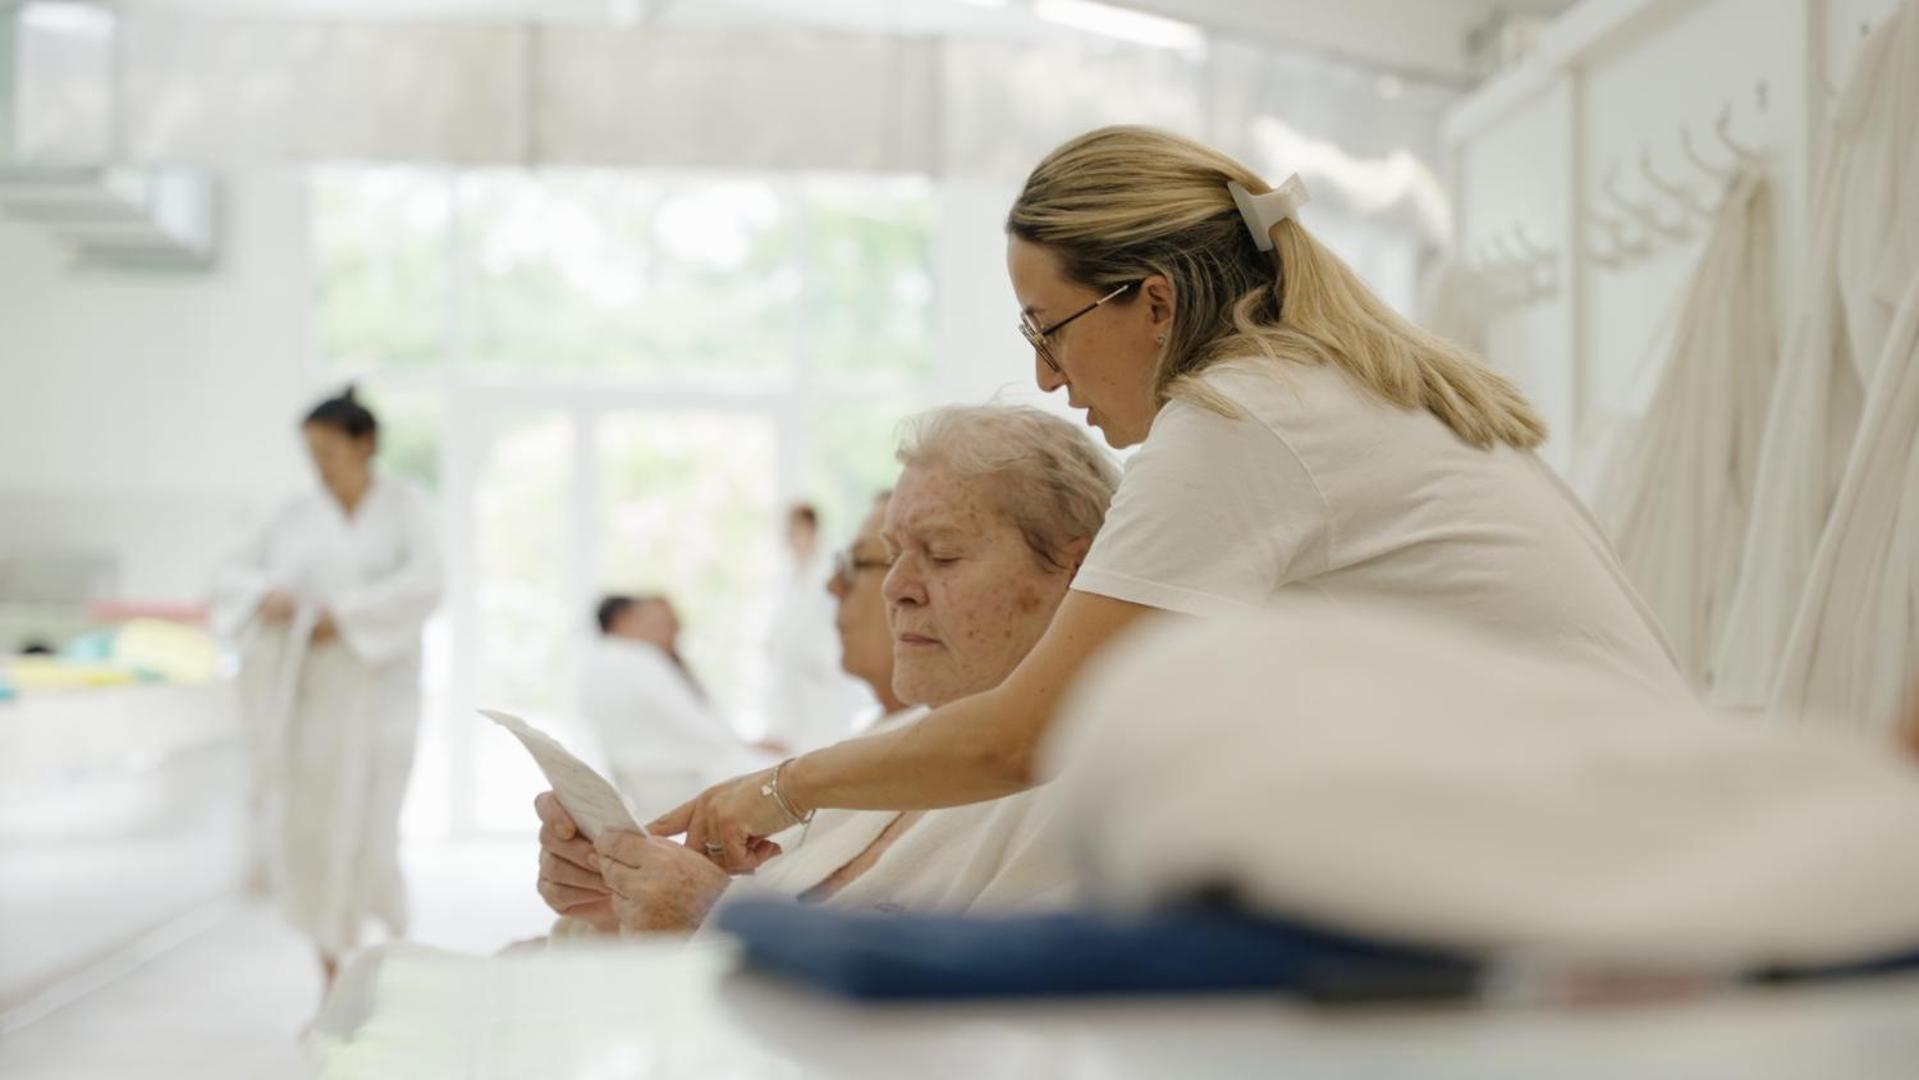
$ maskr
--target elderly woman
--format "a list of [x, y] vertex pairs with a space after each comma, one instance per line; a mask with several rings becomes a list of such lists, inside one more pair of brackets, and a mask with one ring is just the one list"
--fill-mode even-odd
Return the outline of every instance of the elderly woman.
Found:
[[[932, 708], [999, 684], [1043, 634], [1103, 519], [1119, 474], [1107, 456], [1073, 425], [1028, 407], [986, 406], [935, 410], [913, 421], [898, 453], [904, 469], [892, 498], [865, 525], [835, 585], [849, 661], [866, 653], [853, 647], [881, 598], [868, 591], [880, 566], [890, 564], [881, 592], [892, 644], [892, 688], [902, 702]], [[847, 907], [958, 911], [1063, 904], [1073, 895], [1066, 859], [1046, 841], [1050, 804], [1035, 792], [991, 802], [929, 812], [827, 811], [779, 839], [793, 849], [767, 862], [744, 886]], [[630, 833], [602, 836], [597, 849], [580, 838], [556, 801], [544, 796], [537, 802], [543, 821], [540, 893], [555, 910], [604, 931], [669, 931], [695, 929], [729, 886], [729, 876], [710, 859], [672, 841]], [[915, 722], [925, 708], [889, 721], [895, 727]]]

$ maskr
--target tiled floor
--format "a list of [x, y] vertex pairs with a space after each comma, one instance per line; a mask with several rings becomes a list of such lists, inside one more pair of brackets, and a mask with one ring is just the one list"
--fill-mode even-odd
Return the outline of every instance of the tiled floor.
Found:
[[[263, 903], [243, 903], [210, 913], [211, 927], [170, 948], [134, 970], [0, 1040], [0, 1075], [12, 1080], [102, 1080], [137, 1077], [143, 1080], [285, 1080], [307, 1074], [297, 1036], [318, 1006], [319, 976], [316, 959]], [[406, 863], [413, 896], [413, 940], [455, 949], [485, 951], [543, 932], [549, 920], [532, 888], [534, 856], [526, 843], [475, 843], [409, 850]]]

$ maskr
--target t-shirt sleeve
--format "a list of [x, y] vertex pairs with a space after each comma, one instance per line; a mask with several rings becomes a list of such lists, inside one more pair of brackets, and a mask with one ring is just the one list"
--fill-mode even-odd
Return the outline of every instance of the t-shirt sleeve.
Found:
[[1303, 462], [1277, 433], [1255, 418], [1230, 418], [1180, 400], [1166, 404], [1148, 437], [1128, 463], [1106, 519], [1072, 586], [1077, 590], [1189, 615], [1214, 616], [1263, 606], [1280, 586], [1318, 571], [1326, 563], [1328, 512], [1325, 500]]

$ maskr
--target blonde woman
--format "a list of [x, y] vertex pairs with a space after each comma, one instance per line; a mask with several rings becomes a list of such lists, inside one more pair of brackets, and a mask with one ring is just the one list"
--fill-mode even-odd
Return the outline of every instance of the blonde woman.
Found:
[[[1041, 387], [1062, 390], [1114, 447], [1137, 446], [1103, 527], [1045, 635], [1007, 679], [985, 692], [942, 705], [911, 729], [854, 740], [713, 787], [653, 825], [742, 872], [774, 852], [763, 839], [820, 808], [930, 809], [1003, 796], [1035, 784], [1035, 749], [1074, 677], [1116, 635], [1158, 611], [1199, 617], [1262, 607], [1284, 592], [1308, 591], [1337, 601], [1383, 602], [1529, 646], [1603, 673], [1674, 695], [1688, 694], [1654, 621], [1627, 581], [1591, 516], [1535, 455], [1545, 425], [1515, 387], [1468, 354], [1402, 320], [1299, 223], [1305, 195], [1296, 178], [1274, 190], [1241, 164], [1189, 139], [1135, 127], [1102, 128], [1060, 146], [1032, 172], [1008, 217], [1008, 266]], [[894, 576], [935, 578], [965, 563], [962, 547], [888, 538]], [[944, 649], [896, 624], [896, 649]]]

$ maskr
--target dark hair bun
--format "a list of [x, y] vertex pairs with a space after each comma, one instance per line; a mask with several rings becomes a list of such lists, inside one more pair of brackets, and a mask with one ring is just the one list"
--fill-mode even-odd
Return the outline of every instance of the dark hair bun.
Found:
[[375, 436], [378, 430], [378, 419], [357, 400], [355, 387], [350, 384], [338, 396], [321, 401], [308, 412], [302, 424], [330, 427], [352, 438], [363, 438]]

